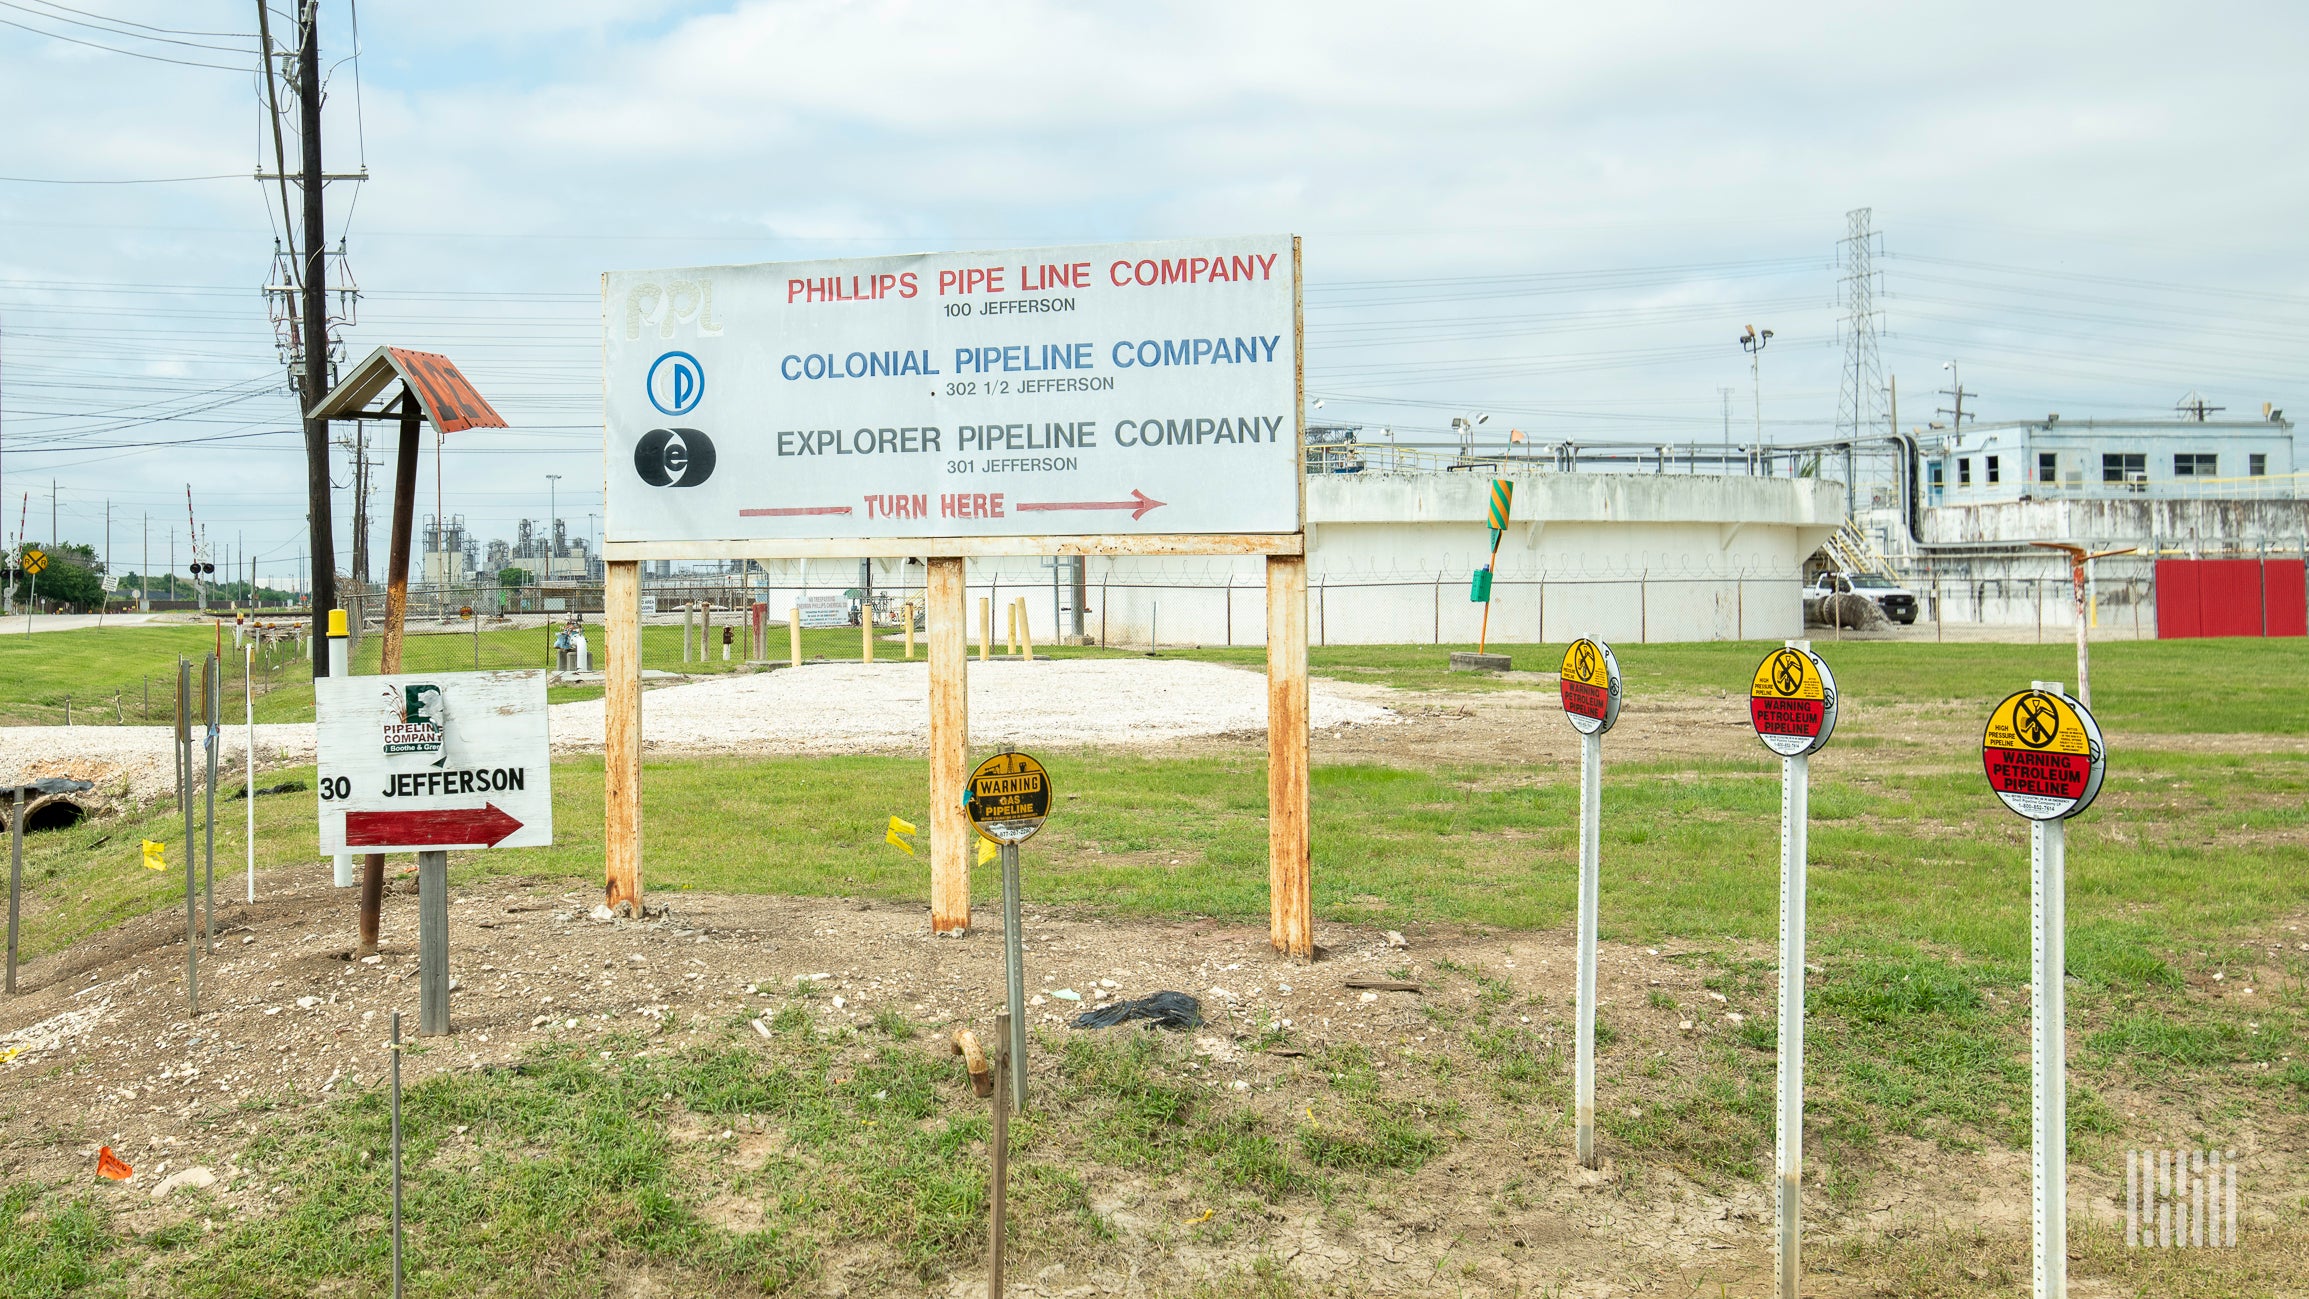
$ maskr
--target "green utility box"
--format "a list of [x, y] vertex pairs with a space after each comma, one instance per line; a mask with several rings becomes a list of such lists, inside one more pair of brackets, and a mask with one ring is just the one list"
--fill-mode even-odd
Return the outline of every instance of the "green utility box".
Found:
[[1472, 603], [1487, 604], [1491, 595], [1493, 572], [1488, 566], [1474, 570], [1470, 591], [1470, 599]]

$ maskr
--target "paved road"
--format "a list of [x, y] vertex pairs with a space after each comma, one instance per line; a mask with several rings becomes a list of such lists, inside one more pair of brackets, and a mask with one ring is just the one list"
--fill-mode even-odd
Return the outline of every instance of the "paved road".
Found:
[[105, 615], [81, 614], [57, 614], [19, 615], [0, 618], [0, 635], [20, 635], [36, 632], [75, 630], [100, 626], [114, 627], [167, 624], [184, 624], [189, 621], [185, 615], [170, 613], [114, 613]]

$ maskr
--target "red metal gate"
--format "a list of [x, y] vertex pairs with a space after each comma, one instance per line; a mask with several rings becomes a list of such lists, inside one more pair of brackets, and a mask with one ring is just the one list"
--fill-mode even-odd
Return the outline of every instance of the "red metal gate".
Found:
[[2195, 560], [2159, 559], [2155, 566], [2155, 600], [2158, 638], [2309, 636], [2309, 587], [2305, 587], [2305, 564], [2299, 559], [2239, 559]]

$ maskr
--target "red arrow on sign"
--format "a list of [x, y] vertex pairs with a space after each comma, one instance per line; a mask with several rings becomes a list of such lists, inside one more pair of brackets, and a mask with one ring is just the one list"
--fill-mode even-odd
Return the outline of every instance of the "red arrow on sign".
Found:
[[1133, 520], [1139, 519], [1152, 510], [1167, 504], [1147, 497], [1141, 490], [1133, 488], [1132, 500], [1074, 502], [1020, 502], [1014, 508], [1021, 511], [1130, 510]]
[[388, 812], [347, 812], [345, 840], [348, 847], [403, 845], [496, 845], [524, 824], [490, 803], [481, 808]]
[[847, 515], [853, 513], [853, 506], [810, 506], [804, 507], [753, 508], [739, 510], [739, 516], [743, 518], [772, 517], [792, 517], [830, 515]]

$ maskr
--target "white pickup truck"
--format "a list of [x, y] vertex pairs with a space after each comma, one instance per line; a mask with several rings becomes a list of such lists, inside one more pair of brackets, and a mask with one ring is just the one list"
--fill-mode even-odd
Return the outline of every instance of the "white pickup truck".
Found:
[[1819, 619], [1821, 605], [1827, 597], [1836, 594], [1856, 594], [1872, 600], [1889, 620], [1906, 625], [1914, 624], [1918, 615], [1918, 602], [1914, 594], [1883, 574], [1855, 572], [1845, 573], [1830, 571], [1821, 573], [1804, 591], [1804, 608], [1808, 620]]

